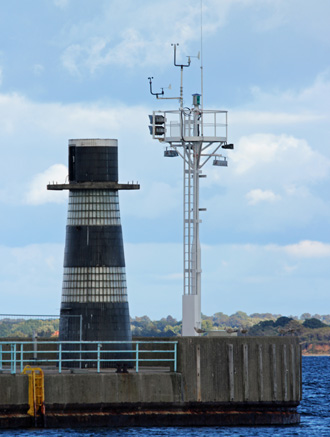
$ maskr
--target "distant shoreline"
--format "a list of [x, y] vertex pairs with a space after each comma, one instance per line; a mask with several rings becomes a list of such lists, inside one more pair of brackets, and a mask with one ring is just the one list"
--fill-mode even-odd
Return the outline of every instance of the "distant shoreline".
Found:
[[329, 357], [330, 355], [330, 354], [308, 354], [302, 353], [302, 356], [307, 357]]

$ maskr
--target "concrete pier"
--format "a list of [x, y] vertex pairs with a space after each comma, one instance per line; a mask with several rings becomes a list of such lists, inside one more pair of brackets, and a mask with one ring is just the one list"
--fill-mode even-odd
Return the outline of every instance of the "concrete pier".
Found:
[[[84, 373], [61, 374], [49, 373], [45, 365], [45, 392], [46, 414], [44, 418], [39, 418], [40, 426], [57, 427], [80, 426], [190, 426], [292, 424], [299, 423], [300, 417], [296, 410], [301, 398], [301, 357], [299, 341], [296, 337], [247, 337], [211, 338], [187, 337], [178, 339], [178, 372], [157, 372], [152, 369], [139, 373], [132, 370], [127, 374], [117, 374], [112, 371], [104, 369], [100, 374], [88, 372]], [[28, 407], [28, 381], [26, 375], [10, 375], [2, 373], [0, 377], [0, 428], [34, 426], [34, 420], [26, 414]]]

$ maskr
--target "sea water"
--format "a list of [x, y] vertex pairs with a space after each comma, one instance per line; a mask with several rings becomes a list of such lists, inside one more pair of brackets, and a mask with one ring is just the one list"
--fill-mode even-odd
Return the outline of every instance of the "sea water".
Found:
[[12, 437], [16, 436], [23, 437], [43, 436], [62, 437], [99, 437], [103, 436], [118, 437], [128, 436], [137, 437], [176, 436], [185, 437], [189, 436], [196, 437], [213, 437], [217, 436], [226, 437], [230, 437], [251, 436], [249, 437], [285, 436], [289, 437], [294, 436], [330, 436], [330, 357], [303, 357], [302, 361], [303, 373], [303, 400], [298, 410], [301, 415], [301, 424], [282, 427], [277, 426], [273, 427], [184, 427], [148, 428], [108, 428], [68, 429], [17, 430], [0, 430], [0, 436]]

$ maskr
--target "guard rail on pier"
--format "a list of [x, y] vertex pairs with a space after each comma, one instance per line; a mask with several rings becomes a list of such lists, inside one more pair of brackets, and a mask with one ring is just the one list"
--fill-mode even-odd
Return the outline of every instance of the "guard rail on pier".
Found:
[[[10, 371], [11, 374], [16, 374], [18, 368], [22, 372], [26, 364], [51, 365], [56, 366], [60, 374], [65, 367], [81, 367], [87, 363], [90, 370], [94, 369], [98, 374], [105, 363], [109, 365], [105, 367], [115, 367], [117, 362], [134, 368], [137, 373], [141, 365], [148, 363], [149, 365], [153, 363], [157, 364], [162, 363], [170, 365], [175, 373], [177, 370], [177, 341], [126, 341], [128, 342], [114, 341], [97, 342], [79, 341], [62, 342], [56, 341], [44, 341], [40, 342], [30, 341], [15, 342], [6, 341], [0, 343], [0, 371]], [[121, 347], [126, 344], [125, 350]]]

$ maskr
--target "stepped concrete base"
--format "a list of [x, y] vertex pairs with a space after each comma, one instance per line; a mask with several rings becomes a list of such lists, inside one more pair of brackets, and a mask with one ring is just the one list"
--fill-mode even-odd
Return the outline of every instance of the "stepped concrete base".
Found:
[[142, 427], [205, 426], [255, 426], [278, 425], [293, 425], [300, 423], [300, 416], [294, 409], [290, 410], [289, 406], [263, 408], [255, 406], [248, 406], [238, 409], [228, 406], [210, 406], [210, 408], [193, 405], [184, 409], [180, 407], [167, 409], [160, 406], [128, 405], [118, 408], [118, 406], [102, 406], [98, 405], [94, 408], [90, 405], [81, 405], [77, 406], [66, 406], [61, 409], [59, 405], [55, 411], [48, 409], [45, 416], [36, 419], [26, 414], [12, 414], [0, 415], [0, 428], [28, 428], [32, 427], [49, 428], [90, 427], [101, 427], [105, 426], [114, 427]]

